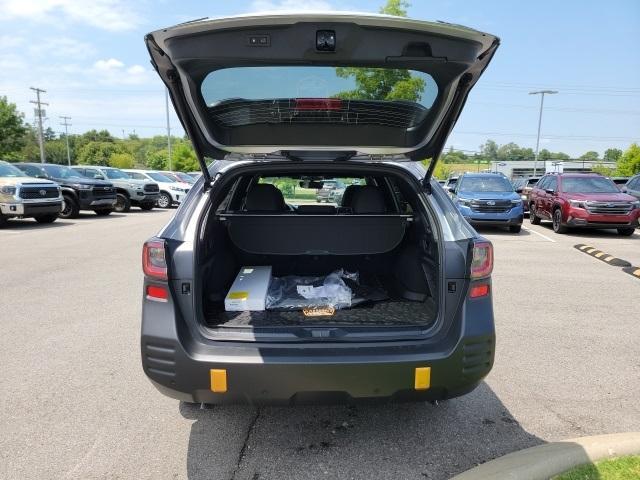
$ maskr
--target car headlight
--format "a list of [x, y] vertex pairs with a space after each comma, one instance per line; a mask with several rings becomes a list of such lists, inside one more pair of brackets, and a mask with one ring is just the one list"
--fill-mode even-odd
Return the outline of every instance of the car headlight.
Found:
[[527, 200], [527, 196], [525, 195], [520, 195], [521, 200], [522, 200], [526, 201]]
[[130, 187], [128, 188], [137, 189], [141, 189], [142, 187], [142, 186], [137, 184], [131, 183], [127, 185]]
[[458, 198], [458, 203], [463, 206], [467, 206], [467, 207], [471, 206], [471, 201], [470, 199]]
[[522, 199], [512, 199], [511, 202], [512, 205], [518, 205], [522, 203]]
[[77, 183], [70, 185], [74, 188], [80, 189], [83, 190], [89, 190], [93, 188], [93, 185], [87, 184], [81, 184]]
[[636, 201], [631, 203], [632, 207], [632, 209], [640, 209], [640, 201]]
[[183, 192], [184, 190], [182, 188], [174, 186], [169, 186], [170, 190], [176, 191], [179, 192]]
[[586, 202], [581, 200], [569, 200], [569, 202], [572, 207], [584, 209], [586, 208]]
[[5, 185], [5, 186], [0, 187], [0, 193], [7, 195], [15, 195], [16, 191], [16, 187], [14, 186]]

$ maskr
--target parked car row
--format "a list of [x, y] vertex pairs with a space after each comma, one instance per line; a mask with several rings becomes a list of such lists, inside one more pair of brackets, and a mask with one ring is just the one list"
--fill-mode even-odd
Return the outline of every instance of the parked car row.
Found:
[[52, 223], [59, 217], [66, 218], [76, 218], [81, 211], [91, 210], [100, 216], [110, 215], [113, 211], [126, 212], [134, 206], [144, 210], [150, 210], [155, 207], [168, 208], [181, 203], [195, 181], [193, 176], [180, 172], [165, 172], [141, 170], [124, 170], [105, 166], [83, 165], [69, 167], [55, 164], [39, 163], [12, 163], [0, 161], [0, 226], [4, 225], [7, 219], [15, 217], [33, 218], [40, 223]]

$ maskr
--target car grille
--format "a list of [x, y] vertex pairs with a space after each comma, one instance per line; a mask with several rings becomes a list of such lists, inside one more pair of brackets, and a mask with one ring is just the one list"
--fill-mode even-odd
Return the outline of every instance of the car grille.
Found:
[[154, 193], [159, 192], [159, 186], [156, 184], [146, 184], [144, 187], [144, 191], [147, 192]]
[[633, 207], [632, 204], [625, 202], [621, 203], [611, 202], [588, 202], [586, 205], [588, 211], [594, 214], [625, 215], [629, 214]]
[[504, 201], [480, 200], [476, 200], [471, 202], [471, 210], [482, 213], [504, 213], [509, 211], [512, 207], [511, 201]]
[[99, 197], [112, 197], [114, 194], [114, 189], [111, 187], [96, 186], [93, 188], [93, 192], [94, 196]]
[[23, 199], [34, 199], [53, 198], [57, 198], [59, 195], [59, 191], [57, 187], [53, 186], [35, 186], [29, 187], [22, 186], [20, 189], [19, 197]]

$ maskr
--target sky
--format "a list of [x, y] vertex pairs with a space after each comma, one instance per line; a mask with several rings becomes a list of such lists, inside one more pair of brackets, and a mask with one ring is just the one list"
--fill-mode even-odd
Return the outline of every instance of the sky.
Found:
[[[558, 90], [558, 94], [545, 97], [540, 148], [565, 152], [575, 157], [592, 149], [602, 154], [607, 147], [626, 149], [631, 142], [640, 142], [640, 0], [585, 1], [581, 0], [546, 0], [524, 1], [502, 0], [414, 0], [407, 15], [420, 20], [440, 20], [464, 25], [500, 36], [501, 44], [491, 64], [470, 95], [464, 111], [446, 146], [474, 152], [489, 138], [501, 144], [512, 142], [535, 149], [540, 96], [528, 93], [540, 89]], [[25, 121], [34, 122], [34, 93], [29, 87], [43, 88], [47, 117], [45, 124], [58, 132], [63, 131], [60, 116], [71, 116], [69, 133], [81, 133], [90, 129], [107, 129], [117, 137], [134, 133], [143, 136], [166, 134], [164, 87], [150, 66], [143, 39], [145, 33], [181, 22], [204, 17], [220, 17], [251, 12], [282, 10], [324, 10], [377, 11], [385, 0], [239, 0], [231, 1], [71, 0], [0, 0], [0, 95], [6, 95], [25, 115]], [[183, 134], [176, 116], [171, 112], [172, 133]]]

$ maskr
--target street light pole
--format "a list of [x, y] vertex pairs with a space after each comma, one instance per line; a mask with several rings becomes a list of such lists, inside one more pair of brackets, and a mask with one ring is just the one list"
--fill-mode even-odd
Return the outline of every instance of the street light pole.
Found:
[[534, 169], [533, 176], [535, 177], [537, 174], [537, 165], [539, 154], [539, 145], [541, 129], [542, 111], [543, 113], [544, 98], [545, 94], [557, 94], [559, 91], [547, 90], [537, 91], [529, 92], [530, 95], [534, 95], [537, 94], [541, 95], [540, 109], [539, 114], [536, 147], [534, 161]]

